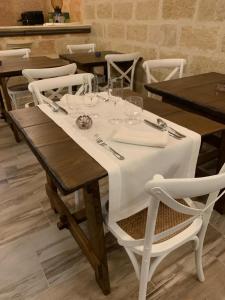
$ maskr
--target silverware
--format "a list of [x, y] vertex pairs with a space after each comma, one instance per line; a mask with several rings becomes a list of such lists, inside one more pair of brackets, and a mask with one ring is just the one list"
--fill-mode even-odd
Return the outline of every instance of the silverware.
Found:
[[187, 137], [173, 128], [169, 127], [165, 121], [159, 118], [157, 120], [157, 124], [165, 130], [169, 130], [168, 131], [177, 135], [181, 137], [182, 138], [183, 138]]
[[[165, 131], [165, 129], [164, 129], [160, 126], [159, 125], [152, 122], [148, 120], [144, 119], [144, 123], [152, 127], [161, 131]], [[182, 138], [182, 137], [176, 134], [169, 131], [168, 130], [168, 134], [173, 137], [179, 140], [183, 139]]]
[[103, 147], [109, 151], [117, 158], [120, 160], [124, 160], [126, 158], [120, 154], [106, 143], [106, 141], [105, 143], [97, 133], [95, 136], [96, 137], [96, 141], [99, 145]]
[[53, 102], [53, 106], [55, 106], [55, 108], [65, 113], [66, 114], [68, 114], [68, 111], [63, 107], [57, 103], [55, 102]]

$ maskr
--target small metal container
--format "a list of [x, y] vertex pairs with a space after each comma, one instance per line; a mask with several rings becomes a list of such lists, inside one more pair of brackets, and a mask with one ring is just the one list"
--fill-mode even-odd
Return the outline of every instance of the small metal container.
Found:
[[79, 128], [82, 129], [87, 129], [91, 128], [91, 127], [93, 123], [93, 122], [90, 116], [86, 115], [82, 115], [80, 116], [76, 119], [76, 123]]

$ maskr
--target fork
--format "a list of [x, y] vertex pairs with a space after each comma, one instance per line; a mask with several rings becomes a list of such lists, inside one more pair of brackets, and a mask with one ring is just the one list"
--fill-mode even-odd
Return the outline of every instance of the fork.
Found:
[[99, 145], [103, 147], [112, 153], [116, 158], [120, 160], [124, 160], [126, 158], [120, 154], [106, 143], [106, 141], [105, 143], [97, 133], [95, 136], [96, 137], [96, 141]]

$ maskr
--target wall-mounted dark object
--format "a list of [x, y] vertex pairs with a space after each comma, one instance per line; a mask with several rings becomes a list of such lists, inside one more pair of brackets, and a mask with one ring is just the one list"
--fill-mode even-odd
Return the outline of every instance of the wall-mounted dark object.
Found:
[[26, 11], [28, 12], [23, 12], [21, 15], [21, 19], [17, 21], [20, 22], [22, 22], [23, 25], [42, 25], [44, 22], [44, 16], [42, 11]]

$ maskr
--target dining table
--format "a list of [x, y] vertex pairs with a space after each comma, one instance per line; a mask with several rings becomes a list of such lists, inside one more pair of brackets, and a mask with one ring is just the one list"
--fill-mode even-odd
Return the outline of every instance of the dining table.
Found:
[[[67, 134], [60, 124], [57, 125], [53, 118], [57, 118], [57, 113], [52, 112], [48, 106], [43, 106], [14, 110], [8, 112], [8, 116], [19, 131], [35, 156], [39, 161], [46, 173], [46, 183], [45, 188], [53, 210], [57, 213], [59, 217], [58, 228], [61, 230], [65, 228], [69, 230], [76, 241], [92, 267], [95, 273], [95, 279], [105, 296], [110, 293], [110, 285], [107, 256], [107, 252], [103, 224], [103, 217], [100, 193], [99, 180], [109, 177], [108, 171], [79, 144], [71, 136], [73, 133], [73, 127], [71, 128], [71, 134]], [[194, 134], [198, 134], [202, 140], [209, 135], [225, 130], [225, 125], [220, 123], [183, 110], [175, 106], [146, 97], [144, 97], [144, 109], [154, 114], [185, 128]], [[75, 192], [81, 189], [83, 190], [84, 208], [74, 213], [69, 210], [62, 199], [61, 195], [67, 195]], [[84, 232], [80, 225], [85, 220], [88, 226], [88, 235]], [[126, 96], [135, 95], [140, 95], [127, 89]], [[224, 204], [219, 204], [220, 211], [224, 210]], [[179, 141], [173, 140], [174, 145], [179, 145]], [[221, 165], [224, 161], [224, 152], [221, 158]], [[45, 109], [49, 111], [50, 116], [45, 113]], [[85, 139], [80, 139], [85, 143]], [[154, 150], [156, 154], [158, 150]]]
[[165, 81], [154, 83], [146, 84], [145, 87], [148, 91], [154, 94], [161, 96], [163, 101], [173, 104], [187, 110], [192, 111], [207, 117], [214, 120], [221, 122], [225, 124], [225, 74], [213, 72], [208, 73], [200, 74], [167, 81]]
[[12, 77], [21, 76], [23, 69], [35, 69], [46, 68], [57, 67], [62, 66], [68, 64], [68, 62], [62, 59], [56, 58], [52, 58], [45, 56], [37, 56], [35, 57], [24, 58], [18, 57], [11, 57], [1, 58], [0, 71], [0, 84], [2, 93], [0, 93], [0, 97], [1, 113], [4, 118], [5, 114], [5, 110], [9, 111], [13, 109], [12, 108], [10, 97], [8, 93], [7, 86], [7, 80]]
[[105, 56], [109, 54], [118, 54], [122, 52], [107, 50], [103, 50], [105, 51], [87, 52], [78, 52], [70, 54], [69, 53], [61, 54], [59, 56], [60, 58], [68, 61], [71, 63], [76, 63], [79, 70], [83, 71], [84, 72], [95, 73], [94, 70], [95, 67], [103, 67], [104, 69], [104, 74], [107, 79], [107, 61], [105, 60]]

